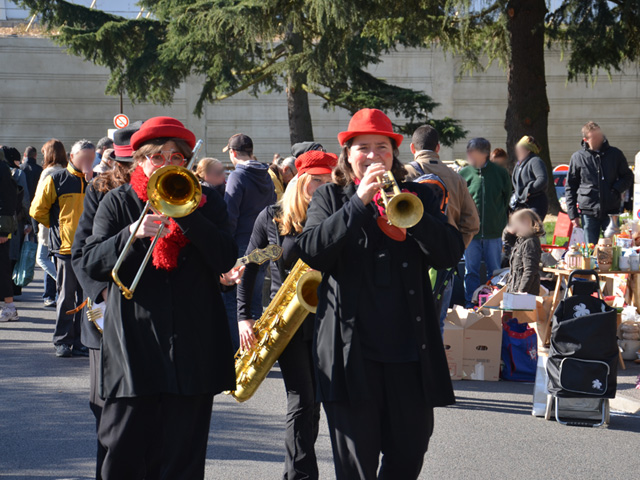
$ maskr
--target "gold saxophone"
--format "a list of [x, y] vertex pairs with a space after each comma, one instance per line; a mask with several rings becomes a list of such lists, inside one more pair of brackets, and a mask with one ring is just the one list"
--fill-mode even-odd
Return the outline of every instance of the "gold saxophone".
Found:
[[252, 397], [309, 313], [315, 313], [318, 302], [317, 290], [322, 278], [320, 272], [313, 270], [301, 260], [298, 261], [259, 320], [255, 322], [254, 329], [256, 342], [252, 348], [244, 351], [240, 348], [235, 357], [236, 387], [234, 391], [226, 392], [231, 395], [239, 402], [243, 402]]

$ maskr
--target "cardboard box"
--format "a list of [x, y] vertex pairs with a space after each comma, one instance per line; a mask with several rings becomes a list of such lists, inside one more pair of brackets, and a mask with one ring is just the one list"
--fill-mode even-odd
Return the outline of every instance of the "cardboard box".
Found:
[[[450, 345], [449, 353], [447, 357], [450, 362], [458, 364], [455, 348], [460, 342], [456, 342], [456, 337], [462, 330], [462, 369], [461, 376], [463, 380], [475, 380], [498, 381], [500, 372], [502, 333], [502, 312], [498, 310], [490, 311], [489, 315], [456, 306], [447, 317], [448, 321], [445, 327], [445, 344]], [[450, 372], [453, 367], [450, 363]]]
[[460, 322], [460, 318], [456, 315], [448, 314], [447, 319], [445, 322], [443, 339], [451, 380], [462, 380], [463, 353], [464, 333], [464, 329]]
[[531, 294], [523, 293], [507, 293], [505, 292], [503, 296], [503, 308], [506, 310], [519, 310], [534, 311], [536, 308], [536, 296]]

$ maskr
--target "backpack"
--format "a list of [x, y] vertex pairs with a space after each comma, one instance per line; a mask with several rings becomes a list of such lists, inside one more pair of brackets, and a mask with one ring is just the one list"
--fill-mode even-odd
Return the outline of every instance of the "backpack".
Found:
[[409, 164], [421, 175], [413, 181], [429, 186], [439, 203], [441, 212], [446, 215], [447, 208], [449, 200], [449, 194], [445, 183], [438, 175], [431, 173], [425, 173], [420, 164], [416, 161], [413, 161]]
[[501, 356], [503, 365], [501, 372], [501, 378], [508, 381], [534, 382], [536, 373], [537, 363], [537, 335], [534, 329], [530, 327], [527, 323], [519, 323], [517, 319], [503, 320], [503, 328], [502, 351]]

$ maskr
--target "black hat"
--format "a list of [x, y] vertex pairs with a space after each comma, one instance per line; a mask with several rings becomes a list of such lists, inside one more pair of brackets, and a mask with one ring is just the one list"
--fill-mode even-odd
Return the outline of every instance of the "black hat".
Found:
[[14, 147], [2, 146], [3, 151], [5, 160], [10, 166], [15, 168], [16, 166], [15, 162], [20, 162], [21, 158], [20, 152]]
[[297, 158], [304, 153], [311, 151], [317, 151], [326, 152], [325, 148], [321, 144], [314, 142], [301, 142], [293, 144], [291, 148], [291, 155]]
[[113, 139], [114, 143], [113, 147], [115, 154], [115, 160], [121, 162], [133, 162], [133, 150], [131, 146], [131, 136], [138, 131], [144, 122], [138, 121], [124, 128], [116, 130], [113, 135]]
[[244, 134], [239, 133], [234, 135], [230, 138], [226, 147], [221, 151], [226, 152], [230, 149], [251, 154], [253, 153], [253, 144], [252, 139], [248, 136]]

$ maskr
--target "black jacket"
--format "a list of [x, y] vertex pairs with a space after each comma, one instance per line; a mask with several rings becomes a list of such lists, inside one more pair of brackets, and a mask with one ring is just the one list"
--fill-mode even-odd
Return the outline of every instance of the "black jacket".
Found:
[[626, 158], [620, 150], [611, 146], [606, 139], [600, 151], [590, 150], [583, 141], [583, 148], [572, 155], [566, 185], [566, 199], [568, 215], [572, 219], [578, 218], [579, 212], [603, 219], [609, 214], [619, 213], [621, 204], [621, 195], [633, 185], [633, 174], [629, 168]]
[[0, 159], [0, 236], [6, 237], [15, 232], [16, 226], [16, 222], [15, 217], [17, 208], [20, 206], [18, 196], [18, 187], [12, 176], [9, 165], [4, 161]]
[[36, 190], [43, 168], [37, 163], [35, 159], [31, 158], [27, 158], [27, 160], [20, 165], [20, 169], [24, 171], [26, 176], [29, 193], [30, 197], [30, 201], [32, 201], [35, 194]]
[[334, 184], [322, 186], [315, 193], [309, 211], [305, 229], [298, 239], [302, 260], [323, 273], [323, 280], [319, 289], [319, 304], [316, 316], [316, 335], [314, 353], [316, 360], [320, 400], [358, 402], [368, 397], [365, 375], [364, 357], [356, 326], [360, 299], [368, 294], [361, 291], [365, 278], [391, 278], [391, 270], [396, 269], [394, 275], [402, 278], [402, 290], [406, 292], [404, 298], [388, 298], [388, 302], [405, 302], [416, 350], [422, 370], [424, 391], [432, 406], [445, 406], [455, 401], [440, 331], [439, 318], [434, 309], [434, 302], [428, 272], [430, 266], [440, 269], [456, 266], [463, 253], [464, 247], [460, 233], [448, 223], [428, 186], [411, 183], [402, 183], [401, 187], [418, 193], [426, 211], [419, 224], [408, 230], [406, 242], [396, 242], [385, 236], [389, 260], [386, 264], [387, 271], [374, 271], [375, 253], [363, 229], [375, 223], [378, 213], [373, 204], [364, 205], [356, 194], [353, 183], [343, 188]]
[[[124, 185], [109, 192], [99, 205], [93, 227], [92, 236], [88, 238], [79, 264], [94, 281], [109, 282], [109, 288], [102, 347], [101, 378], [101, 395], [105, 398], [119, 398], [167, 393], [183, 395], [214, 394], [235, 387], [234, 355], [228, 323], [219, 288], [219, 276], [232, 268], [237, 256], [237, 247], [228, 230], [225, 203], [214, 191], [204, 188], [208, 201], [192, 214], [176, 220], [190, 241], [181, 251], [178, 258], [178, 267], [172, 272], [157, 269], [149, 262], [132, 300], [126, 300], [111, 279], [111, 271], [129, 236], [129, 226], [139, 218], [144, 205], [129, 185]], [[129, 285], [150, 245], [150, 238], [135, 242], [120, 271], [120, 277]]]
[[535, 295], [539, 295], [540, 291], [540, 264], [542, 251], [540, 239], [536, 236], [526, 237], [517, 237], [513, 235], [502, 236], [507, 239], [508, 245], [511, 251], [510, 264], [510, 272], [507, 281], [507, 292], [514, 293], [523, 292]]
[[[95, 190], [92, 182], [87, 186], [84, 202], [84, 209], [77, 228], [74, 238], [71, 253], [72, 265], [77, 278], [82, 288], [84, 295], [95, 303], [103, 303], [101, 292], [110, 285], [108, 281], [96, 281], [92, 279], [82, 267], [82, 259], [83, 249], [86, 243], [87, 238], [91, 237], [96, 212], [100, 203], [106, 194]], [[88, 321], [86, 315], [82, 315], [83, 323], [81, 331], [81, 336], [82, 344], [91, 349], [99, 349], [100, 347], [102, 336], [95, 326], [95, 325]]]
[[[298, 235], [291, 235], [281, 236], [278, 226], [273, 220], [279, 207], [274, 205], [264, 209], [258, 216], [254, 225], [254, 229], [247, 248], [247, 252], [273, 244], [283, 247], [283, 253], [280, 259], [274, 262], [270, 262], [271, 281], [270, 298], [273, 299], [285, 280], [288, 274], [300, 257], [300, 250], [295, 240]], [[256, 279], [260, 266], [256, 264], [247, 264], [241, 283], [238, 287], [237, 297], [238, 319], [242, 320], [251, 319], [251, 302]], [[313, 333], [314, 315], [309, 315], [302, 326], [304, 339], [312, 339]]]
[[514, 189], [514, 193], [519, 204], [526, 204], [528, 198], [533, 198], [539, 195], [546, 195], [548, 184], [548, 172], [543, 160], [538, 155], [530, 154], [526, 159], [516, 164], [512, 176], [512, 182]]

